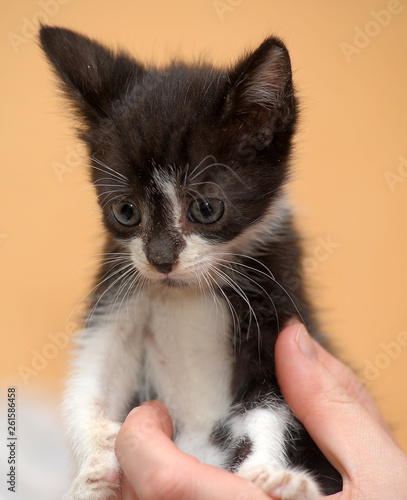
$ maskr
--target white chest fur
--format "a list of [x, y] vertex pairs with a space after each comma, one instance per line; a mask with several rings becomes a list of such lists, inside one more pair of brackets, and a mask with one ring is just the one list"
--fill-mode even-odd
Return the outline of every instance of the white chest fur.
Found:
[[209, 439], [210, 433], [217, 421], [227, 416], [231, 401], [230, 386], [231, 382], [233, 358], [229, 336], [230, 316], [226, 304], [221, 301], [215, 302], [211, 295], [202, 291], [187, 288], [163, 290], [159, 293], [151, 293], [148, 301], [150, 309], [145, 327], [144, 346], [144, 366], [146, 382], [169, 409], [178, 432], [176, 439], [177, 445], [186, 452], [193, 454], [203, 461], [214, 463], [212, 456], [215, 452], [219, 462], [219, 449], [213, 450]]

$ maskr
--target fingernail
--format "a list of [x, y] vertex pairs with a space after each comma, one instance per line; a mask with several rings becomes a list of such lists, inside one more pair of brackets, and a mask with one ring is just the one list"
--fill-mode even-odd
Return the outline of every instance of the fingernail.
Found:
[[317, 352], [315, 348], [314, 343], [305, 328], [301, 323], [298, 328], [295, 341], [298, 343], [300, 349], [304, 356], [310, 360], [314, 361], [318, 359], [317, 356]]
[[284, 327], [286, 327], [291, 326], [295, 324], [299, 324], [300, 323], [297, 317], [291, 317], [284, 323]]
[[137, 413], [140, 409], [140, 407], [136, 407], [132, 409], [128, 414], [126, 418], [126, 419]]

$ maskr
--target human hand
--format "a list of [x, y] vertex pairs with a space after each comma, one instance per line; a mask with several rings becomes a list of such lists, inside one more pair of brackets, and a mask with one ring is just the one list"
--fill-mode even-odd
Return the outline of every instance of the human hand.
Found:
[[[287, 401], [325, 455], [343, 476], [344, 491], [330, 497], [336, 500], [376, 500], [386, 498], [403, 499], [407, 490], [407, 457], [397, 445], [372, 398], [349, 368], [336, 359], [309, 337], [302, 325], [296, 324], [285, 328], [281, 333], [276, 344], [276, 366], [280, 385]], [[171, 440], [172, 426], [168, 412], [161, 403], [154, 401], [131, 412], [120, 430], [116, 443], [116, 452], [123, 471], [123, 500], [138, 500], [155, 499], [180, 500], [184, 499], [205, 500], [220, 498], [227, 500], [265, 500], [270, 498], [252, 484], [228, 472], [199, 462], [194, 458], [179, 451]]]
[[343, 479], [343, 492], [328, 497], [337, 500], [373, 500], [394, 499], [401, 500], [407, 498], [407, 457], [396, 443], [389, 429], [372, 398], [351, 370], [331, 355], [308, 335], [303, 325], [295, 324], [284, 329], [278, 338], [275, 351], [278, 380], [284, 396], [289, 405], [324, 454], [340, 473]]
[[173, 429], [169, 413], [163, 404], [157, 401], [152, 401], [137, 408], [130, 412], [119, 433], [116, 440], [116, 454], [123, 472], [122, 479], [122, 500], [213, 500], [217, 499], [228, 500], [270, 500], [269, 496], [264, 493], [255, 485], [231, 473], [213, 466], [201, 463], [195, 458], [180, 451], [171, 440]]

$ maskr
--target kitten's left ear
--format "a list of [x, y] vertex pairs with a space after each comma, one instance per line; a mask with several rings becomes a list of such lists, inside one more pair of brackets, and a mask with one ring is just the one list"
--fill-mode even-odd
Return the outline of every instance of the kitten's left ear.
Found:
[[272, 136], [277, 131], [282, 131], [295, 121], [295, 102], [292, 81], [291, 65], [288, 52], [284, 44], [278, 38], [267, 38], [258, 49], [238, 63], [229, 74], [232, 85], [226, 97], [226, 103], [223, 115], [229, 119], [236, 120], [240, 123], [240, 130], [246, 134], [257, 133], [262, 130], [262, 134], [268, 130]]
[[62, 28], [43, 26], [40, 31], [40, 43], [54, 70], [59, 79], [63, 92], [70, 101], [82, 120], [90, 126], [97, 125], [101, 119], [108, 117], [112, 108], [135, 83], [140, 80], [144, 72], [144, 68], [128, 55], [122, 52], [115, 53], [101, 44], [71, 30]]

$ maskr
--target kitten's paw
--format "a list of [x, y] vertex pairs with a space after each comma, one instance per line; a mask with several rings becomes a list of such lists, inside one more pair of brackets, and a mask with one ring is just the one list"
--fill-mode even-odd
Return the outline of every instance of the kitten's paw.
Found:
[[88, 470], [85, 467], [77, 476], [68, 493], [64, 496], [64, 500], [120, 500], [121, 498], [119, 476], [119, 471], [108, 467], [95, 467]]
[[65, 495], [64, 500], [118, 500], [121, 498], [120, 489], [120, 468], [115, 454], [114, 447], [116, 437], [120, 426], [112, 422], [104, 422], [94, 426], [92, 440], [92, 450], [89, 450], [88, 460], [81, 464], [79, 472], [67, 494]]
[[283, 500], [316, 500], [320, 498], [321, 494], [319, 488], [314, 480], [306, 473], [294, 470], [282, 469], [274, 469], [265, 467], [244, 465], [237, 472], [238, 475], [252, 482], [262, 489], [266, 493], [276, 499]]

